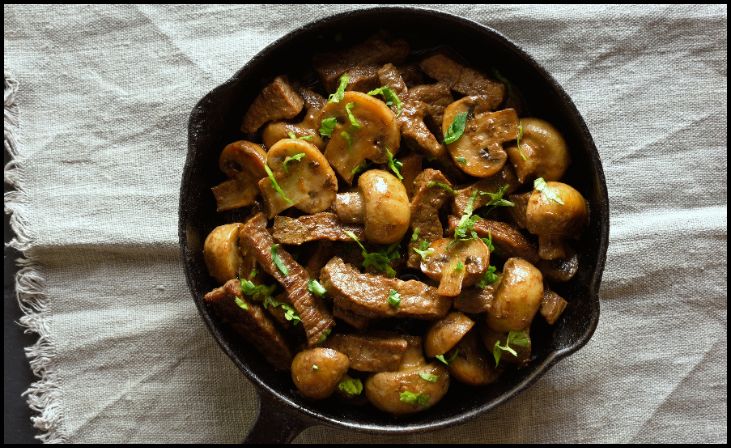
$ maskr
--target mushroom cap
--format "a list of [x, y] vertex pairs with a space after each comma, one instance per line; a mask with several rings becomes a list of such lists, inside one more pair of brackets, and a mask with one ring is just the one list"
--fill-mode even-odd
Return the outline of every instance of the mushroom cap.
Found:
[[471, 330], [475, 322], [463, 313], [458, 311], [454, 311], [431, 325], [425, 337], [425, 352], [427, 356], [432, 357], [446, 353], [454, 347], [462, 338], [466, 334]]
[[[332, 166], [346, 182], [351, 183], [355, 174], [354, 170], [368, 160], [384, 164], [387, 160], [386, 148], [395, 155], [399, 149], [400, 141], [399, 126], [392, 111], [382, 101], [363, 93], [352, 91], [347, 91], [339, 102], [335, 103], [331, 102], [327, 103], [322, 112], [321, 118], [325, 119], [333, 117], [337, 118], [337, 123], [326, 147], [325, 156]], [[351, 123], [346, 107], [350, 107], [350, 112], [360, 125], [355, 126]]]
[[[294, 358], [291, 365], [291, 376], [296, 387], [304, 396], [314, 399], [324, 399], [331, 395], [335, 390], [339, 382], [346, 373], [350, 365], [349, 358], [344, 354], [329, 348], [313, 348], [299, 352]], [[314, 364], [318, 368], [313, 368]]]
[[253, 183], [266, 176], [264, 165], [266, 164], [267, 156], [261, 145], [244, 140], [239, 140], [227, 145], [222, 152], [219, 158], [219, 168], [223, 172], [230, 178], [237, 179], [243, 178], [249, 180]]
[[562, 178], [570, 163], [570, 157], [566, 143], [560, 132], [552, 125], [544, 120], [536, 118], [524, 118], [519, 121], [524, 131], [518, 149], [517, 142], [505, 148], [511, 162], [515, 168], [520, 182], [524, 182], [531, 177], [542, 177], [547, 181], [556, 181]]
[[[550, 191], [549, 195], [534, 189], [530, 195], [526, 209], [526, 227], [529, 232], [536, 235], [549, 235], [573, 237], [579, 234], [588, 219], [588, 207], [586, 201], [580, 192], [569, 185], [561, 182], [550, 181], [546, 183], [546, 188]], [[550, 199], [554, 194], [559, 200]]]
[[238, 239], [239, 231], [243, 224], [239, 223], [232, 223], [219, 226], [213, 229], [205, 239], [203, 252], [206, 265], [209, 273], [213, 277], [221, 284], [238, 276], [243, 261], [242, 256], [239, 250]]
[[[441, 281], [437, 292], [441, 295], [451, 297], [459, 295], [463, 287], [473, 285], [489, 267], [490, 253], [485, 243], [480, 239], [473, 239], [464, 241], [454, 240], [450, 238], [441, 238], [431, 243], [429, 247], [435, 252], [423, 259], [420, 266], [423, 273], [432, 279]], [[458, 263], [462, 263], [462, 269], [459, 269]]]
[[358, 188], [363, 200], [364, 208], [365, 237], [367, 241], [379, 244], [391, 244], [401, 240], [409, 227], [411, 216], [410, 203], [404, 186], [397, 178], [387, 171], [374, 169], [367, 171], [360, 176], [358, 182]]
[[[449, 373], [445, 367], [436, 363], [432, 363], [407, 370], [392, 372], [380, 372], [369, 377], [365, 384], [365, 394], [371, 404], [383, 411], [398, 415], [418, 412], [428, 409], [438, 402], [447, 392], [449, 385]], [[408, 392], [422, 398], [424, 401], [410, 402], [401, 398], [401, 393]], [[436, 382], [426, 381], [420, 374], [436, 376]]]
[[503, 274], [494, 299], [492, 307], [487, 311], [487, 324], [493, 330], [499, 332], [507, 332], [511, 330], [522, 330], [530, 326], [533, 318], [538, 311], [543, 297], [543, 278], [541, 272], [529, 262], [521, 258], [514, 257], [507, 260], [504, 265]]

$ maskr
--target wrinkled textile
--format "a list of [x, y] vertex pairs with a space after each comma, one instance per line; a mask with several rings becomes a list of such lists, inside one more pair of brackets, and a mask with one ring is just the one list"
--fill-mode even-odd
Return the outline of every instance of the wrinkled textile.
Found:
[[[303, 23], [353, 6], [13, 6], [4, 7], [4, 68], [18, 83], [10, 116], [18, 119], [14, 135], [17, 156], [10, 175], [19, 193], [6, 198], [6, 209], [15, 213], [20, 245], [38, 281], [33, 290], [45, 297], [39, 316], [45, 341], [37, 346], [49, 379], [36, 394], [48, 416], [35, 422], [57, 442], [238, 442], [247, 433], [258, 407], [254, 389], [219, 349], [203, 325], [187, 290], [177, 246], [178, 193], [186, 146], [188, 113], [199, 98], [229, 77], [261, 48]], [[434, 7], [470, 18], [503, 32], [542, 63], [569, 93], [586, 120], [602, 156], [611, 200], [611, 239], [601, 292], [602, 308], [598, 329], [586, 347], [557, 365], [533, 387], [501, 407], [462, 426], [411, 436], [376, 436], [322, 427], [307, 429], [296, 442], [727, 442], [727, 6], [489, 6], [451, 5]], [[6, 81], [6, 147], [8, 143], [8, 85]]]

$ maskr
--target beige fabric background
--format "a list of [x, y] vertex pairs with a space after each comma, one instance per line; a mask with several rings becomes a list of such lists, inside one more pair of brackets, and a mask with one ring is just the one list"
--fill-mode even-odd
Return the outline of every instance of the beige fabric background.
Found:
[[[307, 21], [350, 8], [346, 6], [12, 6], [4, 7], [4, 69], [20, 82], [16, 93], [6, 88], [5, 138], [18, 154], [4, 176], [21, 190], [5, 198], [19, 237], [14, 243], [30, 260], [19, 285], [31, 316], [23, 321], [44, 336], [31, 350], [34, 368], [45, 377], [31, 389], [31, 405], [44, 411], [35, 422], [53, 442], [238, 442], [246, 433], [258, 408], [253, 388], [222, 353], [204, 328], [186, 288], [177, 246], [177, 197], [186, 145], [188, 112], [200, 97], [225, 80], [265, 45]], [[597, 332], [586, 347], [554, 368], [532, 388], [500, 408], [460, 427], [406, 437], [374, 436], [321, 427], [308, 429], [295, 440], [299, 442], [700, 442], [727, 442], [727, 6], [491, 6], [449, 5], [436, 7], [495, 27], [523, 47], [550, 71], [571, 95], [587, 122], [603, 158], [611, 199], [611, 241], [601, 294], [602, 314]]]

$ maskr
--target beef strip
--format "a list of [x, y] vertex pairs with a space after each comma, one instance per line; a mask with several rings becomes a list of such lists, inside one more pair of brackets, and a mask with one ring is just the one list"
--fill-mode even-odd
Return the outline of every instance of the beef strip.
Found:
[[307, 242], [319, 240], [340, 241], [353, 241], [344, 231], [351, 231], [361, 240], [365, 238], [364, 230], [362, 226], [341, 224], [336, 214], [329, 212], [320, 212], [314, 214], [301, 216], [297, 218], [292, 218], [278, 215], [274, 218], [273, 231], [273, 237], [275, 241], [282, 244], [295, 245], [300, 245]]
[[304, 103], [303, 99], [292, 86], [290, 86], [286, 79], [280, 76], [275, 78], [273, 82], [266, 86], [255, 99], [244, 116], [241, 127], [241, 131], [252, 134], [256, 132], [262, 125], [270, 121], [286, 119], [290, 119], [296, 116], [302, 110]]
[[397, 336], [389, 337], [379, 337], [370, 335], [336, 334], [327, 340], [326, 346], [347, 355], [350, 361], [350, 368], [360, 371], [367, 372], [396, 371], [400, 365], [408, 344], [406, 339]]
[[[320, 281], [334, 300], [335, 305], [367, 317], [407, 317], [428, 320], [438, 319], [446, 315], [451, 305], [451, 299], [439, 296], [434, 288], [415, 280], [404, 281], [371, 274], [363, 274], [355, 267], [345, 263], [338, 257], [334, 257], [321, 271]], [[400, 296], [400, 303], [397, 308], [389, 304], [388, 299], [391, 290], [396, 291]]]
[[332, 207], [341, 223], [348, 224], [356, 224], [364, 222], [365, 206], [362, 195], [357, 191], [349, 192], [337, 193]]
[[[506, 164], [496, 175], [481, 179], [473, 184], [461, 189], [455, 190], [454, 199], [452, 210], [454, 215], [462, 216], [469, 202], [472, 195], [476, 190], [493, 193], [498, 191], [501, 187], [507, 184], [508, 188], [506, 194], [513, 192], [519, 187], [518, 181], [513, 169], [510, 164]], [[490, 200], [489, 195], [482, 195], [478, 194], [474, 203], [474, 210], [486, 205]]]
[[492, 306], [499, 281], [487, 286], [483, 290], [478, 287], [463, 289], [462, 293], [454, 299], [454, 308], [462, 312], [472, 314], [477, 314], [486, 312], [490, 310]]
[[356, 79], [357, 84], [365, 84], [364, 79], [371, 79], [377, 83], [378, 79], [377, 71], [379, 67], [386, 63], [400, 63], [407, 57], [410, 51], [410, 45], [404, 40], [400, 39], [389, 41], [381, 34], [377, 34], [363, 42], [344, 50], [319, 54], [313, 58], [313, 64], [321, 79], [323, 85], [329, 93], [337, 89], [339, 77], [346, 72], [351, 76], [351, 82]]
[[419, 269], [421, 258], [414, 250], [424, 240], [430, 243], [443, 237], [443, 227], [439, 217], [439, 212], [442, 207], [451, 197], [451, 193], [443, 188], [435, 185], [430, 187], [430, 182], [437, 182], [451, 187], [450, 181], [438, 170], [427, 168], [415, 179], [415, 192], [411, 202], [411, 228], [415, 233], [418, 228], [418, 241], [409, 241], [407, 267], [415, 269]]
[[299, 315], [310, 346], [316, 345], [325, 331], [329, 330], [335, 323], [330, 313], [319, 298], [311, 294], [308, 290], [307, 285], [309, 278], [306, 272], [287, 251], [279, 246], [277, 254], [288, 271], [288, 275], [283, 275], [274, 263], [271, 251], [274, 241], [266, 228], [266, 219], [262, 213], [258, 213], [244, 224], [240, 232], [240, 242], [251, 249], [252, 253], [263, 270], [276, 279], [283, 287], [287, 293], [289, 300]]
[[[487, 237], [491, 235], [492, 241], [497, 253], [504, 258], [517, 257], [521, 257], [534, 264], [538, 263], [539, 259], [536, 247], [518, 230], [509, 224], [503, 222], [478, 218], [473, 228], [479, 237]], [[460, 218], [449, 216], [449, 232], [453, 233], [456, 226]]]
[[399, 70], [392, 63], [387, 63], [377, 71], [378, 77], [381, 85], [390, 87], [401, 100], [407, 93], [407, 88]]
[[327, 241], [321, 241], [315, 244], [315, 248], [311, 255], [308, 259], [306, 265], [304, 266], [307, 273], [311, 279], [318, 279], [320, 270], [335, 254], [335, 250], [331, 242]]
[[[283, 336], [266, 315], [263, 309], [260, 305], [244, 299], [241, 291], [240, 282], [235, 279], [228, 281], [225, 285], [208, 292], [204, 297], [205, 302], [212, 305], [221, 319], [229, 324], [234, 331], [243, 337], [252, 346], [264, 355], [265, 359], [277, 369], [282, 370], [289, 370], [292, 359], [292, 354]], [[248, 306], [247, 310], [242, 309], [236, 302], [236, 298], [245, 301]]]
[[486, 95], [490, 97], [490, 110], [495, 110], [503, 101], [505, 94], [505, 87], [502, 83], [491, 80], [487, 78], [478, 71], [466, 67], [458, 63], [445, 55], [440, 53], [431, 56], [421, 61], [420, 66], [425, 73], [430, 77], [438, 81], [446, 83], [452, 90], [467, 95]]
[[363, 330], [367, 328], [370, 322], [369, 318], [359, 315], [351, 311], [334, 304], [333, 309], [333, 313], [334, 317], [341, 320], [354, 328], [359, 330]]
[[[444, 113], [445, 108], [454, 101], [448, 85], [442, 82], [426, 85], [420, 85], [410, 88], [408, 95], [409, 99], [422, 102], [427, 105], [427, 113], [432, 118], [434, 127], [433, 130], [441, 131]], [[441, 135], [434, 134], [441, 141]]]
[[402, 182], [409, 198], [413, 198], [415, 186], [414, 182], [417, 176], [421, 173], [422, 169], [423, 156], [420, 154], [413, 153], [403, 157], [399, 157], [402, 164], [401, 171], [403, 178]]

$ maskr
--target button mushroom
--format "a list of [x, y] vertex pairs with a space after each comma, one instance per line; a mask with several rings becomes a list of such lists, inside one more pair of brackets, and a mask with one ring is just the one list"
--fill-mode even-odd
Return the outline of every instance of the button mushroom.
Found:
[[493, 330], [499, 332], [507, 332], [511, 330], [522, 330], [530, 326], [533, 318], [539, 310], [543, 296], [543, 280], [541, 272], [526, 260], [515, 257], [507, 260], [504, 265], [502, 277], [491, 307], [487, 313], [487, 324]]
[[425, 339], [425, 352], [427, 356], [434, 357], [438, 355], [442, 355], [452, 349], [462, 338], [465, 334], [471, 330], [474, 325], [474, 321], [461, 312], [456, 311], [449, 314], [432, 325], [427, 332]]
[[522, 134], [519, 140], [505, 148], [511, 162], [515, 168], [518, 179], [522, 183], [532, 176], [541, 177], [549, 181], [555, 181], [561, 179], [570, 163], [570, 157], [564, 138], [556, 128], [546, 121], [536, 118], [524, 118], [519, 121], [522, 128]]
[[204, 259], [209, 272], [221, 285], [241, 274], [240, 270], [243, 262], [242, 256], [239, 250], [238, 239], [239, 231], [243, 224], [239, 223], [232, 223], [219, 226], [213, 229], [207, 237], [204, 244]]
[[438, 294], [451, 297], [459, 295], [463, 287], [473, 285], [488, 268], [490, 255], [489, 250], [485, 243], [479, 239], [473, 239], [464, 241], [442, 238], [431, 243], [427, 251], [432, 253], [423, 258], [420, 266], [423, 273], [432, 279], [440, 281]]
[[[528, 362], [531, 356], [532, 344], [530, 336], [529, 327], [523, 330], [506, 332], [498, 332], [486, 327], [481, 327], [481, 336], [484, 347], [494, 355], [499, 352], [499, 360], [493, 361], [499, 365], [500, 363], [519, 364], [524, 364]], [[504, 347], [502, 349], [496, 346]]]
[[293, 381], [298, 390], [306, 397], [313, 399], [323, 399], [329, 397], [335, 390], [338, 384], [347, 372], [349, 367], [349, 360], [346, 355], [335, 350], [327, 348], [314, 348], [299, 352], [292, 361], [291, 374]]
[[386, 163], [388, 159], [387, 150], [394, 156], [399, 149], [400, 139], [399, 128], [392, 111], [381, 101], [364, 93], [347, 91], [339, 102], [328, 102], [322, 111], [321, 132], [326, 128], [328, 123], [332, 126], [328, 130], [330, 138], [325, 151], [325, 156], [332, 166], [346, 182], [351, 183], [357, 169], [363, 166], [367, 159], [377, 163]]
[[258, 184], [268, 208], [270, 218], [292, 206], [307, 213], [315, 213], [328, 209], [334, 200], [337, 189], [337, 179], [332, 169], [325, 158], [315, 146], [303, 140], [291, 139], [281, 140], [271, 147], [267, 155], [267, 163], [272, 172], [268, 178], [261, 179]]
[[[410, 204], [403, 184], [394, 176], [388, 172], [381, 170], [369, 170], [361, 175], [358, 181], [359, 196], [362, 200], [363, 210], [362, 214], [365, 225], [365, 236], [367, 241], [378, 244], [390, 244], [400, 241], [408, 229], [411, 217]], [[351, 197], [353, 208], [357, 209], [358, 200]], [[359, 216], [359, 212], [353, 212], [352, 216]], [[336, 205], [336, 213], [338, 209]]]
[[299, 123], [291, 123], [283, 121], [275, 122], [268, 124], [264, 129], [262, 133], [262, 139], [266, 147], [270, 147], [280, 140], [293, 136], [297, 138], [305, 140], [315, 145], [321, 150], [325, 149], [325, 144], [323, 139], [318, 132], [321, 112], [325, 104], [325, 99], [320, 95], [308, 89], [301, 89], [299, 92], [302, 97], [307, 108], [304, 119]]
[[516, 139], [518, 135], [518, 118], [514, 109], [509, 109], [493, 112], [487, 112], [488, 109], [485, 96], [469, 96], [454, 102], [445, 109], [442, 130], [447, 141], [450, 135], [449, 131], [453, 124], [459, 123], [459, 118], [465, 119], [462, 135], [452, 133], [457, 139], [447, 145], [448, 150], [456, 165], [463, 171], [469, 175], [482, 178], [494, 175], [504, 166], [507, 159], [507, 155], [503, 148], [503, 143]]
[[223, 211], [251, 205], [258, 194], [257, 182], [266, 175], [264, 167], [266, 163], [266, 154], [260, 145], [243, 140], [228, 144], [221, 153], [219, 160], [219, 167], [230, 179], [212, 188], [217, 204], [217, 211]]
[[458, 381], [470, 385], [477, 386], [489, 384], [497, 380], [501, 371], [495, 369], [494, 364], [482, 348], [475, 329], [467, 333], [459, 342], [457, 355], [449, 363], [448, 368], [451, 376]]
[[579, 235], [588, 218], [588, 207], [586, 201], [578, 191], [565, 183], [557, 182], [545, 182], [541, 177], [534, 182], [535, 187], [529, 198], [526, 209], [526, 227], [529, 232], [539, 236], [539, 258], [550, 260], [568, 257], [569, 253], [562, 240]]

